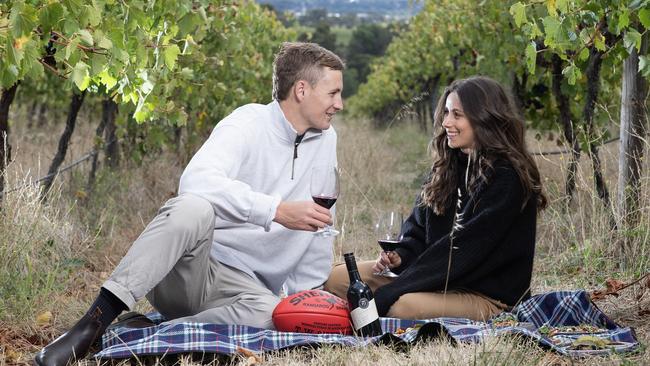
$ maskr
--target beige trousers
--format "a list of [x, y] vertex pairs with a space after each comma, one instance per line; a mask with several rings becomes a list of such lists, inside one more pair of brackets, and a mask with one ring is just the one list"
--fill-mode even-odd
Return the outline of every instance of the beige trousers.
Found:
[[[507, 306], [497, 301], [477, 293], [456, 291], [450, 291], [445, 294], [436, 292], [421, 292], [404, 294], [392, 305], [388, 312], [387, 316], [404, 319], [425, 319], [439, 317], [457, 317], [468, 318], [473, 320], [484, 321], [505, 310]], [[345, 264], [339, 264], [334, 267], [325, 285], [326, 290], [342, 298], [346, 298], [346, 294], [349, 284], [349, 278]], [[393, 279], [373, 274], [372, 268], [374, 261], [358, 262], [359, 274], [364, 282], [368, 284], [372, 291], [393, 281]]]
[[145, 295], [150, 302], [170, 323], [189, 322], [206, 322], [224, 324], [238, 324], [270, 329], [274, 329], [271, 317], [273, 310], [280, 299], [256, 279], [243, 272], [212, 259], [210, 253], [214, 230], [215, 215], [210, 203], [197, 196], [186, 194], [170, 199], [166, 203], [132, 246], [103, 286], [115, 295], [130, 308]]

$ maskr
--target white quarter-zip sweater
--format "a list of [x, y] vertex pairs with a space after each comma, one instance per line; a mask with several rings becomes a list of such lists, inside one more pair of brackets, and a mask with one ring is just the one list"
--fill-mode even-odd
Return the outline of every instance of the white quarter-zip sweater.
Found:
[[[247, 273], [260, 281], [273, 292], [278, 294], [284, 285], [288, 294], [322, 285], [328, 277], [332, 263], [332, 238], [324, 238], [305, 231], [290, 230], [273, 221], [277, 207], [281, 201], [297, 201], [312, 200], [309, 189], [312, 168], [318, 166], [336, 166], [336, 133], [332, 127], [326, 130], [308, 130], [296, 148], [295, 144], [297, 133], [284, 115], [277, 100], [266, 105], [248, 104], [237, 109], [218, 123], [208, 139], [193, 157], [181, 176], [179, 194], [188, 193], [202, 197], [211, 203], [217, 216], [211, 254], [213, 259]], [[293, 158], [297, 148], [297, 158]]]

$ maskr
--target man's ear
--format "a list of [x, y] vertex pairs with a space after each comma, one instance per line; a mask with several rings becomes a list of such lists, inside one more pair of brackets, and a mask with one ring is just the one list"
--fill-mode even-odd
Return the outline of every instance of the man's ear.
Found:
[[295, 98], [300, 102], [304, 99], [306, 92], [307, 83], [303, 80], [298, 80], [295, 84], [293, 89]]

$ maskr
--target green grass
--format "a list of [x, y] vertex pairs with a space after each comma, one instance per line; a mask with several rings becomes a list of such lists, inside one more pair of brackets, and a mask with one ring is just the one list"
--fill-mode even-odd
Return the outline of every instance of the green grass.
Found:
[[76, 235], [74, 225], [68, 222], [67, 214], [56, 207], [58, 196], [56, 192], [52, 195], [52, 205], [43, 205], [39, 203], [38, 189], [29, 186], [5, 198], [0, 213], [0, 262], [0, 320], [22, 323], [28, 321], [33, 315], [34, 310], [42, 307], [45, 300], [55, 293], [63, 290], [66, 282], [72, 273], [78, 268], [78, 264], [84, 260], [77, 257], [87, 249], [88, 242]]

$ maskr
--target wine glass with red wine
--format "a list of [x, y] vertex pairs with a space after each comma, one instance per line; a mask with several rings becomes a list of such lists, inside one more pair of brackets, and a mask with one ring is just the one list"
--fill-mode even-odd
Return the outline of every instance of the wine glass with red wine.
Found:
[[[340, 190], [339, 185], [339, 171], [337, 167], [329, 166], [322, 166], [320, 167], [314, 167], [312, 170], [310, 189], [311, 195], [315, 203], [330, 210], [334, 205], [339, 195]], [[339, 234], [339, 231], [328, 225], [323, 228], [316, 231], [316, 235], [327, 236], [335, 236]]]
[[[395, 250], [398, 246], [402, 238], [401, 230], [402, 231], [403, 216], [401, 212], [391, 211], [382, 213], [376, 225], [377, 240], [383, 251], [387, 253]], [[387, 266], [380, 272], [374, 274], [388, 277], [398, 277], [398, 275], [394, 273]]]

